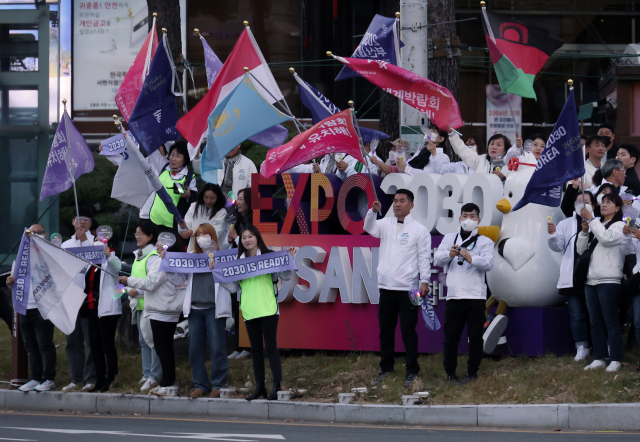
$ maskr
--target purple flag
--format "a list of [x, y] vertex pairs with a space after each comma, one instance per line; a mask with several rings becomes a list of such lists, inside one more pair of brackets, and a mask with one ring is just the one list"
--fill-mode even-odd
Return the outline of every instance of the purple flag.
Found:
[[204, 51], [206, 72], [208, 87], [210, 88], [215, 80], [215, 79], [222, 68], [223, 64], [218, 57], [210, 47], [204, 38], [200, 34], [200, 38], [202, 42]]
[[30, 237], [24, 233], [22, 238], [12, 273], [13, 276], [16, 280], [11, 288], [14, 310], [23, 315], [26, 315], [28, 300], [30, 293], [31, 282], [29, 254], [30, 246]]
[[73, 124], [68, 114], [65, 110], [54, 137], [42, 183], [40, 202], [46, 198], [60, 193], [70, 188], [73, 182], [72, 176], [75, 181], [83, 174], [93, 171], [95, 164], [93, 155], [85, 140]]

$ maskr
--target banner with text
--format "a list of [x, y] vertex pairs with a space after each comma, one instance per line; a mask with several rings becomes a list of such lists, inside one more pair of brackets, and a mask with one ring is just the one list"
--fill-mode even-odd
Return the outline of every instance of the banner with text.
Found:
[[293, 258], [288, 251], [280, 251], [271, 253], [263, 254], [257, 256], [219, 263], [214, 268], [213, 273], [215, 282], [231, 282], [246, 279], [260, 275], [298, 269]]
[[[167, 252], [165, 257], [161, 262], [159, 270], [164, 272], [181, 273], [203, 273], [212, 272], [209, 268], [209, 262], [210, 256], [206, 253], [193, 253], [171, 252]], [[220, 250], [215, 252], [213, 258], [215, 263], [231, 261], [235, 260], [239, 249], [228, 249], [226, 250]]]
[[[517, 95], [509, 94], [515, 123], [509, 105], [509, 99], [506, 93], [502, 92], [499, 85], [486, 85], [486, 116], [487, 140], [492, 136], [496, 134], [502, 134], [508, 137], [512, 144], [515, 145], [516, 133], [516, 128], [521, 128], [522, 122], [522, 97]], [[523, 134], [519, 133], [520, 137]]]
[[85, 247], [68, 248], [66, 250], [71, 253], [72, 253], [80, 258], [90, 262], [94, 264], [99, 265], [103, 264], [106, 260], [104, 252], [104, 246], [89, 246]]

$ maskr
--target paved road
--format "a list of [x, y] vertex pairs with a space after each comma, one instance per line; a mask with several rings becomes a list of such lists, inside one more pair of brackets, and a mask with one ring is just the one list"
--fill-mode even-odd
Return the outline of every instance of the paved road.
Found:
[[254, 422], [233, 420], [189, 419], [126, 416], [116, 417], [88, 415], [48, 414], [0, 412], [0, 441], [47, 442], [146, 442], [162, 438], [168, 442], [174, 440], [257, 442], [276, 440], [312, 442], [373, 442], [377, 441], [412, 442], [424, 440], [443, 442], [493, 442], [500, 441], [537, 442], [541, 440], [566, 441], [638, 441], [640, 433], [619, 433], [554, 432], [463, 429], [447, 429], [407, 427], [319, 424], [295, 422]]

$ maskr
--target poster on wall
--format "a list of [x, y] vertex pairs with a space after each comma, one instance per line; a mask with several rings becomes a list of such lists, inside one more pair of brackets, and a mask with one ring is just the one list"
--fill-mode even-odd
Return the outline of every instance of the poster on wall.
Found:
[[499, 85], [486, 85], [486, 113], [487, 135], [487, 141], [492, 135], [499, 134], [506, 135], [511, 141], [512, 145], [515, 144], [516, 134], [516, 123], [521, 132], [522, 116], [522, 97], [517, 95], [509, 94], [511, 105], [515, 119], [515, 124], [512, 116], [507, 93], [502, 92]]
[[106, 1], [94, 2], [75, 0], [73, 4], [73, 107], [73, 111], [102, 110], [118, 110], [114, 99], [118, 89], [149, 31], [149, 20], [146, 0]]

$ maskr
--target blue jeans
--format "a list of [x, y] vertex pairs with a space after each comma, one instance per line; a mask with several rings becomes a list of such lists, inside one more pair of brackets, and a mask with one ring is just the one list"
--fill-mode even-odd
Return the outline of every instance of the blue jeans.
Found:
[[588, 330], [587, 307], [585, 297], [582, 295], [567, 295], [567, 301], [570, 319], [570, 325], [573, 337], [576, 347], [582, 346], [585, 348], [589, 348], [588, 339]]
[[[215, 307], [210, 309], [191, 309], [188, 317], [190, 345], [189, 356], [194, 387], [208, 393], [213, 389], [226, 388], [228, 369], [228, 359], [226, 351], [226, 339], [225, 334], [226, 318], [215, 319]], [[209, 381], [206, 369], [204, 355], [208, 338], [211, 357], [211, 389], [209, 385]]]
[[590, 318], [592, 339], [593, 343], [593, 357], [597, 360], [604, 360], [608, 356], [607, 344], [609, 344], [609, 354], [610, 360], [620, 362], [624, 360], [624, 347], [622, 334], [619, 319], [619, 307], [620, 291], [621, 287], [619, 283], [617, 284], [600, 284], [595, 286], [585, 285], [585, 296]]
[[142, 310], [137, 310], [136, 314], [139, 333], [139, 341], [141, 348], [143, 372], [143, 377], [148, 378], [152, 378], [158, 382], [160, 382], [162, 378], [162, 369], [160, 361], [155, 350], [149, 347], [145, 341], [140, 326], [142, 318]]

